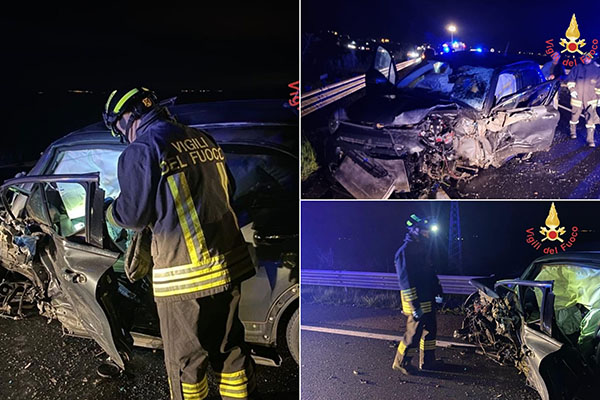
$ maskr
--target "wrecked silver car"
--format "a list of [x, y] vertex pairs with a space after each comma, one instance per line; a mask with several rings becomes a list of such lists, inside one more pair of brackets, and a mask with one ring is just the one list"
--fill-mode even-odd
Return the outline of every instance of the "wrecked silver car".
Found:
[[549, 150], [560, 116], [553, 102], [559, 86], [556, 81], [546, 81], [537, 64], [532, 61], [491, 53], [463, 52], [440, 56], [435, 59], [427, 59], [400, 71], [396, 71], [394, 58], [386, 49], [380, 46], [376, 51], [374, 61], [366, 76], [366, 95], [344, 108], [336, 111], [330, 123], [330, 132], [336, 137], [332, 166], [334, 176], [355, 198], [387, 198], [401, 193], [410, 197], [435, 196], [435, 187], [446, 188], [473, 177], [479, 169], [501, 166], [514, 156]]
[[[131, 284], [124, 273], [124, 253], [132, 238], [132, 232], [116, 229], [104, 221], [103, 204], [106, 197], [118, 197], [117, 161], [125, 146], [110, 134], [102, 124], [96, 124], [72, 133], [51, 144], [28, 175], [9, 180], [0, 187], [0, 316], [17, 319], [36, 311], [47, 318], [60, 320], [65, 334], [93, 338], [115, 364], [124, 369], [133, 345], [155, 348], [161, 347], [159, 324], [149, 277]], [[169, 110], [178, 121], [207, 131], [219, 142], [225, 153], [236, 184], [233, 206], [256, 265], [257, 275], [243, 283], [239, 313], [255, 358], [262, 364], [277, 365], [282, 361], [276, 351], [277, 343], [288, 348], [294, 359], [298, 361], [299, 329], [298, 201], [297, 114], [282, 101], [239, 101], [170, 106]]]
[[469, 297], [465, 304], [466, 316], [461, 329], [456, 331], [455, 335], [479, 346], [483, 354], [502, 365], [513, 365], [526, 375], [528, 383], [535, 388], [543, 399], [598, 399], [600, 389], [600, 253], [573, 252], [547, 256], [536, 259], [518, 279], [494, 281], [493, 278], [475, 279], [470, 282], [479, 290]]

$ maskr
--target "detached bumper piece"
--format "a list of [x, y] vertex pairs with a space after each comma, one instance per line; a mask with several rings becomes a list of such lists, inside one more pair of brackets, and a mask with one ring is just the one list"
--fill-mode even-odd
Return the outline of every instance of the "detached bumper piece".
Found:
[[351, 194], [358, 199], [387, 199], [395, 192], [410, 192], [410, 187], [405, 166], [403, 160], [388, 160], [371, 158], [360, 152], [354, 151], [350, 151], [334, 173], [334, 178]]

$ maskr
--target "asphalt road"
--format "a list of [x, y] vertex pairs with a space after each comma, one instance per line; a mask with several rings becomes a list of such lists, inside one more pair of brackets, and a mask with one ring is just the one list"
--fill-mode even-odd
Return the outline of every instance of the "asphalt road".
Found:
[[[518, 374], [516, 368], [509, 366], [501, 366], [475, 352], [473, 348], [456, 347], [438, 348], [435, 354], [447, 364], [447, 370], [443, 372], [433, 372], [407, 377], [391, 369], [397, 345], [396, 341], [318, 332], [306, 330], [321, 327], [349, 330], [367, 337], [370, 333], [400, 336], [405, 327], [405, 319], [398, 311], [360, 308], [348, 306], [331, 306], [302, 303], [301, 359], [302, 381], [302, 400], [327, 399], [331, 400], [376, 399], [516, 399], [520, 400], [539, 399], [538, 393], [526, 385], [524, 376]], [[438, 315], [438, 340], [456, 342], [451, 336], [454, 329], [459, 327], [463, 317], [452, 315]]]
[[[67, 399], [72, 400], [81, 399], [90, 400], [103, 399], [118, 400], [141, 399], [146, 400], [169, 399], [169, 390], [163, 360], [163, 352], [139, 348], [134, 349], [132, 356], [132, 371], [114, 379], [100, 378], [96, 373], [96, 369], [103, 359], [103, 352], [93, 340], [63, 336], [60, 325], [56, 320], [48, 324], [46, 318], [37, 316], [18, 321], [0, 318], [0, 400], [17, 400], [26, 399], [43, 400]], [[262, 366], [257, 366], [257, 380], [259, 389], [264, 399], [299, 399], [299, 379], [298, 366], [289, 354], [285, 354], [282, 366], [278, 368]], [[219, 398], [213, 375], [209, 372], [210, 400]]]
[[[526, 161], [519, 157], [515, 157], [499, 168], [491, 167], [485, 170], [480, 170], [475, 177], [466, 182], [459, 183], [457, 187], [446, 192], [451, 198], [486, 199], [520, 198], [531, 199], [578, 198], [600, 198], [600, 132], [596, 132], [596, 148], [589, 148], [585, 142], [586, 133], [583, 120], [580, 120], [577, 140], [569, 139], [569, 126], [570, 112], [560, 107], [561, 118], [556, 130], [552, 146], [549, 151], [536, 153]], [[326, 166], [322, 166], [318, 171], [302, 183], [302, 198], [351, 198], [350, 194], [338, 183], [333, 179]], [[327, 128], [327, 108], [302, 119], [303, 134], [314, 144], [321, 164], [325, 151], [321, 142], [332, 140]], [[561, 104], [568, 104], [568, 96], [561, 92]]]

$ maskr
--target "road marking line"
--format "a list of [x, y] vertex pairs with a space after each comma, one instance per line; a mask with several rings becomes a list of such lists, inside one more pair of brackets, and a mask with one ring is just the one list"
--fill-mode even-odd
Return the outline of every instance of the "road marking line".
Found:
[[[357, 331], [342, 329], [319, 327], [315, 326], [301, 325], [301, 330], [333, 334], [366, 338], [390, 341], [400, 341], [403, 336], [373, 333], [364, 331]], [[476, 345], [470, 344], [440, 340], [436, 340], [437, 347], [442, 347], [444, 348], [453, 346], [460, 347], [477, 347]]]

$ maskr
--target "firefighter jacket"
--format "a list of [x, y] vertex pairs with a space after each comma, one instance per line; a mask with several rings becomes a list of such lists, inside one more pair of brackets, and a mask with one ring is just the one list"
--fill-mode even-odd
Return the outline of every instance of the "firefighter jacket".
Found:
[[571, 93], [574, 91], [577, 92], [577, 97], [571, 99], [571, 105], [574, 107], [581, 107], [585, 108], [590, 105], [594, 106], [597, 105], [597, 99], [600, 92], [600, 67], [593, 61], [588, 64], [579, 64], [572, 69], [566, 79], [568, 88]]
[[120, 194], [106, 211], [109, 222], [125, 228], [138, 231], [149, 225], [152, 232], [151, 251], [154, 263], [152, 278], [154, 295], [157, 302], [183, 300], [208, 296], [228, 290], [255, 273], [248, 248], [239, 228], [236, 216], [231, 206], [232, 185], [222, 148], [206, 132], [182, 125], [167, 118], [165, 112], [151, 112], [143, 117], [134, 142], [128, 145], [119, 158], [118, 175], [121, 190]]
[[398, 276], [399, 284], [401, 291], [402, 308], [404, 312], [411, 313], [421, 306], [423, 313], [430, 312], [435, 295], [442, 294], [442, 289], [436, 274], [432, 258], [428, 249], [428, 242], [422, 237], [415, 237], [407, 233], [402, 245], [397, 251], [395, 255], [395, 265]]

